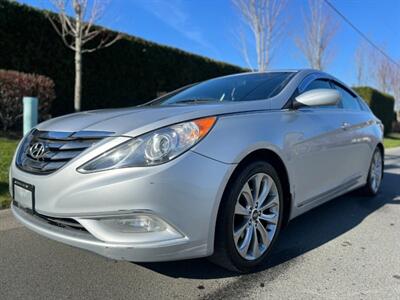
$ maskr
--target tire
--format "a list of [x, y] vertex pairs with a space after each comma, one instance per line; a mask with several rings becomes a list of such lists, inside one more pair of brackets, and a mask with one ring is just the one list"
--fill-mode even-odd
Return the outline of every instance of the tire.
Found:
[[[282, 225], [283, 207], [284, 202], [281, 183], [278, 175], [273, 166], [264, 161], [254, 161], [238, 171], [230, 181], [223, 196], [218, 215], [215, 236], [214, 253], [210, 260], [215, 263], [229, 270], [242, 273], [250, 272], [258, 266], [263, 265], [266, 261], [275, 241], [278, 236]], [[259, 184], [259, 189], [258, 197], [259, 201], [255, 200], [257, 181]], [[247, 215], [244, 214], [247, 209]], [[265, 197], [265, 201], [261, 201]], [[268, 193], [268, 186], [270, 189]]]
[[[383, 154], [380, 148], [378, 146], [375, 150], [373, 155], [371, 161], [368, 174], [367, 182], [365, 186], [364, 186], [360, 189], [363, 195], [372, 197], [377, 195], [379, 192], [379, 190], [383, 176]], [[380, 164], [380, 167], [375, 164]]]

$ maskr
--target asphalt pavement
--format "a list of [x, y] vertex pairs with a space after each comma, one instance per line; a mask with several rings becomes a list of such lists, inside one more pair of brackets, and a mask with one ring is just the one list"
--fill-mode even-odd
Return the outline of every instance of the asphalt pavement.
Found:
[[385, 175], [380, 194], [374, 198], [365, 198], [353, 193], [336, 199], [293, 220], [281, 234], [272, 256], [267, 265], [253, 273], [241, 276], [224, 270], [203, 259], [174, 262], [143, 264], [115, 261], [46, 239], [24, 228], [14, 219], [9, 210], [0, 211], [0, 299], [226, 299], [254, 298], [261, 299], [400, 299], [400, 149], [387, 151]]

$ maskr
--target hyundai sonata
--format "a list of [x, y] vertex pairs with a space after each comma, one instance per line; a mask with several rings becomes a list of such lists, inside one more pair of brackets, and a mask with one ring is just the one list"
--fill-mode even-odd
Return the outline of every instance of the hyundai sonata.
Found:
[[282, 227], [291, 219], [327, 201], [352, 190], [361, 188], [368, 195], [375, 195], [380, 187], [383, 171], [383, 126], [360, 97], [343, 83], [328, 74], [313, 70], [290, 70], [259, 73], [249, 73], [226, 76], [187, 86], [141, 106], [134, 108], [88, 111], [55, 118], [38, 125], [21, 141], [11, 166], [10, 177], [10, 192], [13, 197], [12, 210], [17, 219], [29, 228], [51, 239], [91, 251], [110, 258], [139, 262], [162, 261], [211, 256], [213, 261], [231, 270], [246, 272], [265, 261]]

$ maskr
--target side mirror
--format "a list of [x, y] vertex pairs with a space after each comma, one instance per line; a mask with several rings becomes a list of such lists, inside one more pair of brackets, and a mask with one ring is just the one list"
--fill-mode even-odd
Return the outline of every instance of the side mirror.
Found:
[[304, 93], [296, 97], [292, 107], [297, 108], [304, 106], [332, 106], [337, 104], [341, 99], [341, 94], [337, 90], [331, 89], [314, 89], [316, 90], [311, 90]]

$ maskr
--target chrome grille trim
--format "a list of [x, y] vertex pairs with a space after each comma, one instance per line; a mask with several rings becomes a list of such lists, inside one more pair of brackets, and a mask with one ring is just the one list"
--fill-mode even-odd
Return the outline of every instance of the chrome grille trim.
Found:
[[[33, 174], [44, 175], [49, 174], [61, 168], [72, 159], [76, 157], [82, 152], [104, 138], [114, 135], [114, 132], [98, 131], [59, 132], [51, 131], [45, 131], [33, 130], [24, 140], [17, 155], [16, 164], [19, 169]], [[31, 146], [38, 142], [45, 144], [46, 152], [40, 159], [36, 159], [30, 155], [29, 150]]]

